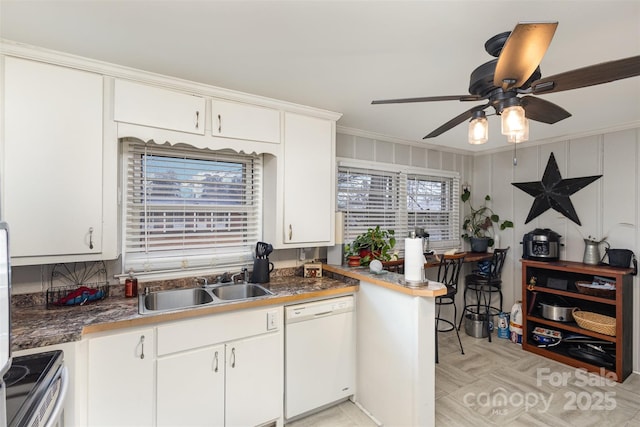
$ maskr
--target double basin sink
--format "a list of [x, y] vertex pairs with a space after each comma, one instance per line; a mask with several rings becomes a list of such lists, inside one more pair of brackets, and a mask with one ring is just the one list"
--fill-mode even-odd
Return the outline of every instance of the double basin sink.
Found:
[[139, 314], [146, 314], [217, 304], [225, 302], [244, 300], [248, 300], [264, 296], [273, 295], [273, 293], [260, 285], [251, 283], [231, 283], [210, 286], [152, 292], [139, 295]]

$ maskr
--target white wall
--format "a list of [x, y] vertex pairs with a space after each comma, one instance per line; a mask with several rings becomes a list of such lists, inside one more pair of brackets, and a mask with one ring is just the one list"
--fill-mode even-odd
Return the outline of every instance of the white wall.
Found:
[[[640, 253], [640, 149], [640, 128], [538, 145], [520, 144], [517, 148], [517, 166], [513, 166], [513, 150], [476, 156], [473, 163], [473, 195], [490, 194], [493, 199], [493, 207], [501, 216], [511, 218], [515, 226], [513, 230], [500, 233], [501, 246], [512, 246], [503, 275], [503, 290], [506, 309], [521, 297], [521, 266], [519, 260], [522, 255], [521, 241], [524, 234], [536, 228], [549, 228], [562, 235], [561, 259], [582, 261], [584, 250], [584, 237], [592, 236], [598, 239], [606, 237], [612, 248], [632, 249], [637, 257]], [[512, 186], [512, 182], [540, 181], [552, 151], [564, 179], [595, 175], [604, 176], [570, 197], [582, 225], [578, 226], [554, 210], [549, 210], [528, 223], [524, 224], [533, 201], [533, 197]], [[640, 370], [640, 357], [637, 344], [640, 340], [640, 291], [637, 277], [634, 277], [634, 371]], [[629, 226], [620, 223], [634, 224]]]

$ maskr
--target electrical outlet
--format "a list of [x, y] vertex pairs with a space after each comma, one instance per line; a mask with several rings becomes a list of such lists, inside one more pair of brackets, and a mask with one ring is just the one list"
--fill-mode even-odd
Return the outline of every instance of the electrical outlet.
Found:
[[300, 248], [299, 251], [299, 259], [300, 261], [304, 261], [306, 258], [305, 248]]

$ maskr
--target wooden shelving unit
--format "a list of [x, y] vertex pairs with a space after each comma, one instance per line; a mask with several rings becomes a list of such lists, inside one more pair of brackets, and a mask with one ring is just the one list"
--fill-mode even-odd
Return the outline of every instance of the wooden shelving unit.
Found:
[[[528, 260], [522, 260], [523, 330], [522, 345], [523, 349], [575, 367], [606, 376], [619, 382], [623, 382], [632, 371], [633, 278], [632, 269], [583, 264], [579, 262], [565, 261], [547, 262]], [[609, 342], [615, 345], [615, 368], [606, 366], [571, 355], [568, 351], [568, 344], [563, 343], [552, 347], [540, 347], [532, 338], [532, 331], [537, 326], [559, 331], [563, 334], [578, 334]], [[609, 336], [582, 328], [574, 322], [559, 322], [543, 318], [540, 313], [537, 303], [546, 298], [560, 297], [581, 309], [607, 315], [616, 319], [616, 336]], [[575, 285], [575, 281], [591, 281], [595, 276], [602, 277], [615, 281], [616, 286], [615, 297], [607, 298], [579, 293]], [[566, 282], [566, 290], [547, 287], [550, 278]], [[536, 277], [536, 285], [531, 290], [530, 283], [532, 277]]]

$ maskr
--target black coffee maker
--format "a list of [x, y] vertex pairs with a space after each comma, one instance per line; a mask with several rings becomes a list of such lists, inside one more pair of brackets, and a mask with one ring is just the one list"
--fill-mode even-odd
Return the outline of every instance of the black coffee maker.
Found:
[[272, 245], [264, 242], [257, 242], [256, 247], [255, 256], [251, 278], [251, 283], [268, 283], [270, 280], [270, 274], [274, 268], [274, 264], [270, 262], [268, 256], [273, 250]]

